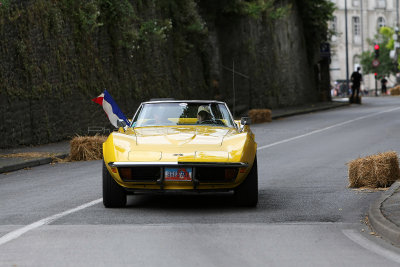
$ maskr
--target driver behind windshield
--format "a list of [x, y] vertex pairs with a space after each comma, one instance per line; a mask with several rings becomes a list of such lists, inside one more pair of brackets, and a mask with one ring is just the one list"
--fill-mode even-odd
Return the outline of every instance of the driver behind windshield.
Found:
[[197, 124], [200, 124], [206, 122], [204, 121], [209, 121], [211, 120], [211, 116], [210, 111], [208, 106], [199, 106], [197, 114]]

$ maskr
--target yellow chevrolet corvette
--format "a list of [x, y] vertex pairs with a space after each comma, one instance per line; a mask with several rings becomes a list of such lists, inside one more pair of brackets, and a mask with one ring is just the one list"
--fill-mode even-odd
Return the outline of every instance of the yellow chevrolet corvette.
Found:
[[245, 117], [238, 121], [234, 121], [226, 103], [218, 101], [196, 101], [164, 100], [144, 102], [140, 105], [129, 126], [122, 120], [118, 121], [119, 130], [110, 134], [103, 146], [103, 201], [105, 208], [122, 207], [126, 205], [127, 195], [136, 193], [185, 192], [219, 192], [234, 191], [233, 198], [235, 204], [242, 206], [256, 206], [258, 201], [258, 178], [256, 153], [257, 145], [249, 126], [250, 120]]

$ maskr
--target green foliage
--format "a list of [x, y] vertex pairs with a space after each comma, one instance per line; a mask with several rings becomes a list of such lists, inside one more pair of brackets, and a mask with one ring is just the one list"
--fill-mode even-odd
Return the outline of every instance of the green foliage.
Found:
[[99, 2], [101, 0], [89, 0], [85, 1], [71, 0], [63, 0], [57, 2], [57, 8], [63, 11], [63, 17], [71, 19], [74, 24], [75, 28], [74, 27], [75, 34], [86, 34], [91, 32], [97, 27], [103, 25], [98, 21], [99, 15], [100, 17]]
[[[190, 94], [189, 87], [195, 92], [208, 85], [191, 83], [195, 71], [187, 67], [193, 55], [202, 65], [201, 74], [207, 84], [210, 67], [208, 29], [204, 19], [209, 14], [201, 14], [198, 5], [204, 0], [154, 0], [150, 1], [116, 0], [48, 0], [22, 1], [0, 0], [3, 4], [0, 8], [0, 37], [4, 40], [0, 45], [1, 52], [12, 59], [0, 76], [2, 86], [10, 92], [12, 88], [19, 88], [13, 92], [21, 92], [20, 97], [70, 94], [77, 90], [88, 95], [100, 89], [114, 87], [120, 94], [128, 92], [136, 96], [148, 97], [154, 92], [165, 95], [174, 90], [171, 85], [184, 87], [178, 94]], [[209, 0], [206, 6], [215, 6], [215, 10], [206, 10], [219, 15], [245, 16], [253, 19], [266, 18], [273, 19], [282, 18], [290, 9], [290, 5], [283, 4], [291, 1], [271, 0], [229, 0], [219, 1]], [[309, 20], [316, 24], [320, 20], [326, 22], [327, 15], [323, 15], [328, 9], [312, 0], [299, 0], [305, 3], [303, 8], [307, 10], [311, 7]], [[249, 41], [246, 45], [249, 51], [255, 51], [255, 44]], [[15, 77], [22, 83], [13, 84]], [[165, 61], [172, 66], [165, 67]], [[14, 74], [9, 69], [17, 70]]]
[[387, 41], [386, 45], [385, 45], [388, 50], [393, 50], [394, 48], [394, 44], [395, 42], [393, 38], [393, 34], [395, 33], [394, 29], [393, 29], [390, 27], [385, 26], [380, 28], [379, 33], [380, 34], [383, 36], [385, 36], [385, 38]]
[[77, 18], [79, 25], [84, 33], [91, 33], [94, 29], [103, 25], [103, 23], [99, 22], [100, 10], [98, 2], [95, 0], [91, 0], [93, 1], [82, 1], [75, 14]]
[[173, 42], [174, 56], [178, 62], [195, 48], [202, 50], [208, 33], [205, 23], [199, 13], [197, 4], [195, 0], [160, 0], [158, 4], [162, 13], [171, 18], [172, 25], [170, 36], [171, 34], [171, 41]]
[[172, 22], [170, 19], [162, 20], [156, 19], [146, 21], [141, 24], [137, 34], [135, 34], [132, 41], [132, 48], [137, 50], [144, 46], [150, 42], [154, 43], [159, 42], [164, 42], [168, 39], [168, 35], [172, 28]]
[[315, 50], [319, 49], [321, 42], [326, 41], [328, 37], [329, 30], [328, 29], [328, 21], [332, 20], [335, 6], [330, 0], [297, 0], [299, 8], [303, 23], [303, 27], [305, 32], [305, 36], [308, 52], [309, 55], [313, 55]]
[[0, 0], [0, 10], [6, 10], [10, 8], [10, 6], [11, 0]]
[[287, 14], [290, 9], [290, 6], [278, 7], [276, 5], [277, 0], [249, 0], [245, 1], [241, 0], [231, 0], [224, 8], [224, 13], [231, 13], [238, 14], [251, 17], [255, 19], [260, 19], [263, 15], [271, 19], [277, 19], [281, 18]]
[[122, 47], [127, 48], [131, 46], [133, 41], [137, 35], [137, 29], [136, 25], [137, 19], [134, 9], [130, 1], [126, 0], [99, 0], [99, 4], [101, 12], [100, 20], [107, 27], [113, 41], [115, 47]]
[[386, 27], [381, 27], [377, 35], [375, 35], [375, 40], [380, 40], [377, 43], [380, 47], [379, 52], [379, 57], [378, 59], [381, 64], [377, 67], [373, 67], [372, 63], [375, 58], [374, 46], [376, 43], [374, 40], [368, 39], [367, 41], [371, 48], [372, 49], [361, 54], [361, 64], [363, 69], [363, 73], [367, 74], [370, 73], [377, 73], [379, 79], [386, 77], [397, 72], [397, 68], [396, 65], [390, 57], [390, 50], [392, 50], [394, 46], [392, 36], [394, 32], [392, 28]]

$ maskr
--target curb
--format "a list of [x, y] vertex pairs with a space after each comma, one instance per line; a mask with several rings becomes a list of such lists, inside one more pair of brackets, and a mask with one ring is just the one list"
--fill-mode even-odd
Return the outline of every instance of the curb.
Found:
[[54, 157], [56, 157], [62, 159], [68, 157], [69, 153], [63, 153], [65, 154], [60, 154], [56, 155], [53, 157], [40, 158], [26, 161], [14, 164], [1, 167], [0, 168], [0, 174], [3, 173], [11, 172], [26, 168], [34, 167], [37, 166], [51, 163], [54, 159]]
[[390, 241], [394, 245], [400, 246], [400, 228], [385, 217], [382, 213], [381, 208], [383, 203], [389, 198], [393, 195], [400, 186], [400, 181], [396, 181], [390, 188], [387, 192], [384, 192], [380, 198], [376, 201], [370, 205], [370, 207], [368, 211], [368, 215], [369, 221], [373, 229], [381, 236], [386, 240]]

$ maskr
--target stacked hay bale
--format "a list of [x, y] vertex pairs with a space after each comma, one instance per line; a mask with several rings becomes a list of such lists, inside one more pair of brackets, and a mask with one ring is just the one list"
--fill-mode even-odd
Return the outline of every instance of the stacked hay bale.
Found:
[[97, 136], [78, 136], [73, 138], [70, 142], [70, 160], [73, 161], [99, 160], [103, 158], [102, 151], [102, 144], [106, 141], [107, 137], [105, 136], [95, 135]]
[[400, 178], [400, 172], [398, 158], [397, 153], [393, 151], [389, 151], [387, 152], [356, 159], [348, 163], [349, 187], [354, 188], [365, 187], [372, 188], [389, 187], [393, 183]]
[[390, 89], [390, 95], [400, 95], [400, 86], [396, 86], [396, 87]]
[[249, 111], [248, 114], [250, 118], [252, 123], [257, 123], [270, 122], [272, 121], [271, 114], [271, 110], [267, 109], [253, 109]]

